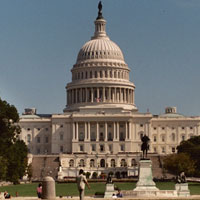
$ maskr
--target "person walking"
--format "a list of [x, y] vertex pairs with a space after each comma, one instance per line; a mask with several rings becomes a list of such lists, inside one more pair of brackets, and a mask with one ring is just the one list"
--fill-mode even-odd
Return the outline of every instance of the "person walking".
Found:
[[90, 188], [90, 187], [85, 176], [83, 175], [84, 173], [83, 169], [80, 169], [79, 174], [76, 179], [77, 183], [77, 188], [78, 186], [80, 200], [84, 200], [84, 195], [85, 187], [85, 183], [87, 186], [89, 190]]
[[37, 194], [38, 198], [41, 198], [42, 196], [42, 184], [40, 182], [37, 188]]

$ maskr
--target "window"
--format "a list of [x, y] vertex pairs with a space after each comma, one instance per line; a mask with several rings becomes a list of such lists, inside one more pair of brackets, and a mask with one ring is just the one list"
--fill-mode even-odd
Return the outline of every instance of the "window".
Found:
[[162, 127], [162, 130], [166, 129], [164, 128], [166, 127]]
[[122, 132], [120, 132], [120, 141], [125, 141], [125, 134]]
[[92, 147], [92, 151], [96, 151], [96, 146], [97, 145], [93, 144], [90, 146]]
[[162, 142], [165, 142], [165, 136], [163, 134], [161, 137]]
[[91, 159], [90, 162], [90, 167], [95, 167], [95, 164], [94, 159]]
[[63, 128], [63, 124], [62, 125], [61, 123], [60, 128]]
[[190, 129], [193, 129], [193, 127], [190, 127]]
[[172, 147], [172, 153], [175, 153], [175, 147]]
[[155, 146], [154, 149], [154, 153], [157, 153], [157, 150]]
[[37, 143], [40, 143], [40, 137], [37, 137]]
[[124, 145], [120, 145], [120, 150], [123, 151], [125, 150], [125, 146]]
[[84, 134], [85, 133], [81, 132], [79, 134], [79, 141], [84, 141]]
[[95, 71], [95, 78], [97, 78], [97, 71]]
[[124, 125], [122, 124], [120, 124], [120, 128], [124, 128]]
[[80, 151], [83, 152], [84, 150], [84, 149], [83, 145], [80, 145]]
[[100, 71], [100, 78], [104, 77], [102, 75], [102, 71]]
[[158, 128], [154, 127], [154, 131], [155, 130]]
[[27, 128], [28, 131], [30, 131], [30, 128]]
[[112, 137], [112, 133], [110, 131], [108, 134], [108, 141], [112, 141], [113, 140]]
[[27, 142], [30, 143], [31, 141], [31, 135], [29, 133], [27, 136]]
[[106, 160], [102, 159], [100, 161], [100, 167], [105, 167], [105, 161]]
[[72, 159], [70, 159], [69, 163], [69, 167], [74, 167], [74, 160]]
[[48, 143], [48, 137], [45, 137], [45, 142]]
[[109, 147], [109, 151], [112, 152], [113, 148], [112, 145], [107, 146]]
[[63, 146], [60, 146], [60, 151], [62, 154], [63, 150]]
[[102, 124], [100, 124], [100, 128], [103, 128], [105, 126]]
[[140, 124], [140, 127], [143, 127], [143, 124]]
[[63, 133], [60, 133], [60, 139], [62, 142], [63, 138]]
[[108, 124], [108, 127], [111, 128], [112, 128], [112, 124]]
[[100, 134], [100, 138], [99, 139], [100, 141], [104, 141], [104, 135], [102, 131]]
[[186, 127], [182, 127], [183, 131], [185, 128]]
[[44, 130], [48, 131], [48, 128], [47, 128]]
[[79, 163], [79, 167], [85, 167], [85, 164], [83, 159], [81, 159]]
[[122, 159], [120, 165], [121, 163], [121, 167], [126, 167], [127, 165], [127, 164], [125, 160], [126, 159]]
[[185, 135], [182, 135], [182, 141], [186, 140], [185, 139]]
[[165, 153], [165, 149], [166, 148], [162, 147], [162, 153]]
[[115, 167], [115, 159], [111, 159], [111, 167]]
[[137, 163], [135, 159], [133, 159], [132, 158], [131, 163], [132, 168], [133, 166], [137, 166]]
[[104, 150], [104, 145], [100, 145], [100, 151], [103, 152]]
[[40, 131], [40, 128], [37, 128], [38, 131]]
[[153, 139], [154, 142], [158, 141], [157, 140], [156, 136], [154, 136]]

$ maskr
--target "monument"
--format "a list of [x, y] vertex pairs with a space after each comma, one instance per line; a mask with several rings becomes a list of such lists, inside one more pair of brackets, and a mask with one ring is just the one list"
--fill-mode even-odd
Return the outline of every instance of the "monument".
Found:
[[111, 174], [108, 174], [107, 180], [106, 183], [106, 187], [104, 195], [104, 198], [111, 198], [115, 192], [114, 187], [114, 183], [113, 185]]
[[147, 153], [149, 148], [149, 144], [150, 140], [148, 136], [144, 135], [141, 139], [142, 142], [141, 149], [143, 153], [142, 158], [139, 162], [139, 179], [134, 190], [135, 191], [136, 191], [137, 196], [151, 195], [152, 194], [159, 190], [156, 186], [155, 182], [153, 181], [152, 170], [152, 162], [151, 160], [147, 158]]

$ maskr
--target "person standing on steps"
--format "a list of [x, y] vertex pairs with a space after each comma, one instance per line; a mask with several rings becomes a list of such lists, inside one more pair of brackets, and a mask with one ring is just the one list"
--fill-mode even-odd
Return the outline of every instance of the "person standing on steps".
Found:
[[77, 183], [77, 188], [78, 186], [80, 200], [84, 200], [85, 185], [86, 184], [89, 190], [90, 188], [90, 187], [85, 176], [83, 175], [84, 173], [83, 169], [80, 169], [79, 174], [76, 179]]

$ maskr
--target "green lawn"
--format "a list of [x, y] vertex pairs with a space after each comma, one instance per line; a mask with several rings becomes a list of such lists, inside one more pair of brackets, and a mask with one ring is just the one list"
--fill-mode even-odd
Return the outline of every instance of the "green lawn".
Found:
[[[38, 184], [34, 183], [30, 184], [24, 184], [18, 185], [4, 186], [0, 187], [0, 192], [8, 191], [12, 196], [15, 196], [15, 193], [18, 192], [19, 196], [36, 196], [36, 189]], [[56, 184], [56, 195], [58, 196], [62, 195], [63, 196], [78, 196], [78, 193], [76, 183], [59, 183], [61, 184]], [[86, 187], [86, 195], [92, 196], [97, 192], [104, 192], [105, 188], [105, 183], [99, 182], [97, 183], [90, 183], [91, 188], [89, 191]], [[134, 182], [115, 182], [114, 184], [122, 190], [131, 190], [135, 187], [136, 183]], [[156, 185], [159, 189], [164, 190], [171, 190], [175, 189], [175, 184], [172, 182], [157, 182]], [[192, 182], [194, 183], [189, 183], [189, 188], [192, 195], [200, 195], [200, 183], [196, 183]]]

